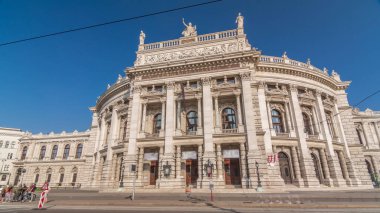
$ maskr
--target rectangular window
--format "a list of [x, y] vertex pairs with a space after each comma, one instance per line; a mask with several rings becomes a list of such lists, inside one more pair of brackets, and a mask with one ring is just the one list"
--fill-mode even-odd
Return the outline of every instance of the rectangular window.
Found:
[[4, 167], [4, 171], [8, 171], [9, 169], [9, 165], [5, 165]]
[[1, 177], [1, 181], [6, 181], [7, 175], [2, 175]]

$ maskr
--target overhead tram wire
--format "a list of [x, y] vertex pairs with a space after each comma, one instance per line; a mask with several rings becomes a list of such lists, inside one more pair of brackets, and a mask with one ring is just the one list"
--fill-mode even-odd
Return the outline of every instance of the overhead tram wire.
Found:
[[185, 6], [181, 7], [157, 12], [150, 13], [148, 14], [142, 15], [111, 21], [98, 24], [91, 25], [83, 27], [75, 28], [68, 30], [53, 33], [36, 36], [24, 39], [17, 40], [4, 43], [1, 43], [0, 46], [4, 46], [22, 42], [44, 38], [63, 34], [79, 31], [103, 26], [122, 22], [138, 19], [156, 15], [187, 9], [200, 6], [206, 5], [223, 1], [224, 0], [213, 0], [211, 1], [206, 2]]

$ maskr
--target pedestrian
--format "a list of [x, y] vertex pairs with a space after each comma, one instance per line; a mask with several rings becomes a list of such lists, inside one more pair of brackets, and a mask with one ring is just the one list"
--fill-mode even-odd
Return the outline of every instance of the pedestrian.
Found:
[[13, 187], [11, 186], [7, 186], [5, 193], [5, 202], [11, 202], [13, 197]]
[[6, 187], [2, 187], [1, 192], [1, 196], [0, 201], [3, 202], [4, 202], [6, 190]]

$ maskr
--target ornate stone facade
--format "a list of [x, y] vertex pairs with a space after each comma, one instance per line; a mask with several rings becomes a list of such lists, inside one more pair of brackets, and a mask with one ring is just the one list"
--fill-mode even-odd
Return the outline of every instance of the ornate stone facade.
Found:
[[[23, 139], [19, 151], [20, 157], [25, 146], [29, 147], [27, 157], [15, 163], [16, 167], [27, 167], [26, 181], [32, 181], [35, 174], [52, 174], [54, 184], [73, 184], [72, 176], [76, 171], [78, 177], [76, 183], [80, 183], [82, 188], [95, 188], [103, 190], [113, 190], [131, 188], [134, 182], [138, 188], [183, 188], [187, 186], [207, 189], [210, 179], [216, 188], [257, 188], [258, 180], [257, 165], [264, 188], [293, 187], [319, 187], [323, 185], [333, 187], [359, 186], [372, 187], [372, 181], [379, 171], [380, 156], [379, 143], [379, 128], [380, 114], [367, 111], [363, 113], [351, 110], [345, 91], [351, 82], [341, 80], [335, 70], [330, 77], [326, 69], [321, 70], [313, 66], [309, 60], [305, 63], [293, 60], [285, 54], [281, 57], [266, 56], [251, 46], [244, 33], [244, 19], [239, 13], [236, 29], [203, 35], [197, 35], [194, 26], [185, 24], [184, 38], [149, 44], [144, 44], [145, 34], [141, 33], [135, 66], [125, 69], [126, 77], [118, 79], [97, 101], [96, 105], [90, 109], [93, 114], [91, 131], [67, 135], [29, 136]], [[64, 152], [64, 144], [71, 144], [69, 159], [52, 160], [48, 157], [38, 160], [41, 147], [45, 143], [50, 151], [54, 143], [59, 144], [59, 152]], [[78, 143], [83, 143], [83, 155], [78, 159], [73, 156]], [[64, 172], [64, 181], [59, 180]]]

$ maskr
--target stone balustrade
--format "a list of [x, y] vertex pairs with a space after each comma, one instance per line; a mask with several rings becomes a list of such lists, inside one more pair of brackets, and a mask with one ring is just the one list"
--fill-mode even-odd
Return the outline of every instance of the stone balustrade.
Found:
[[[213, 40], [223, 39], [237, 36], [237, 32], [234, 28], [234, 30], [230, 30], [219, 32], [208, 34], [200, 35], [193, 38], [195, 38], [194, 42], [204, 42], [208, 41]], [[178, 39], [177, 39], [159, 42], [146, 44], [143, 45], [143, 50], [153, 50], [167, 48], [177, 46], [187, 43], [182, 41], [184, 39], [182, 38]]]
[[286, 64], [291, 65], [297, 67], [308, 69], [319, 72], [323, 73], [323, 71], [309, 64], [286, 58], [281, 57], [267, 56], [260, 56], [259, 60], [260, 62], [269, 63]]

